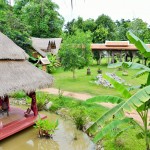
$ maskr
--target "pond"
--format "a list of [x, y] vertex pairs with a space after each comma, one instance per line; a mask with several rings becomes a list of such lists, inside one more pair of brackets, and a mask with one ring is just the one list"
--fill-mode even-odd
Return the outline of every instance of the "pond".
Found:
[[58, 119], [59, 120], [59, 124], [58, 128], [55, 132], [53, 139], [39, 138], [38, 136], [38, 132], [34, 127], [30, 127], [20, 132], [1, 141], [0, 142], [0, 150], [45, 150], [94, 150], [96, 149], [94, 144], [90, 139], [85, 133], [78, 130], [77, 130], [75, 126], [71, 121], [62, 119], [58, 115], [52, 114], [48, 112], [42, 112], [42, 114], [46, 114], [48, 119], [50, 120], [54, 120]]

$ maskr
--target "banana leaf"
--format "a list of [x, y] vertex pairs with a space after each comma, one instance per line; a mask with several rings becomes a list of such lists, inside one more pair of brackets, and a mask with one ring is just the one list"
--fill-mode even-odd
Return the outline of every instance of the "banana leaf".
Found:
[[99, 95], [101, 96], [97, 96], [87, 99], [86, 102], [91, 103], [96, 102], [100, 103], [102, 102], [106, 102], [109, 103], [107, 102], [114, 104], [118, 104], [123, 101], [125, 101], [121, 98], [116, 96], [108, 95]]
[[106, 67], [111, 68], [116, 68], [121, 67], [133, 69], [150, 69], [148, 67], [142, 64], [131, 62], [118, 62], [120, 63], [116, 63], [110, 64]]
[[139, 51], [140, 49], [141, 54], [146, 58], [150, 57], [150, 48], [141, 40], [130, 31], [128, 31], [127, 34], [127, 36], [131, 43], [132, 43], [136, 46]]
[[[122, 102], [115, 106], [109, 110], [95, 122], [86, 130], [87, 133], [91, 133], [94, 134], [97, 130], [99, 127], [100, 126], [101, 127], [106, 124], [104, 123], [108, 120], [113, 118], [115, 113], [116, 113], [116, 112], [124, 103], [124, 101], [122, 101]], [[122, 110], [120, 108], [120, 115], [124, 116], [124, 114]], [[92, 100], [91, 101], [92, 103]]]
[[128, 123], [132, 122], [133, 119], [131, 118], [125, 118], [121, 120], [115, 120], [110, 123], [100, 130], [101, 131], [97, 133], [93, 140], [93, 142], [95, 142], [96, 143], [109, 133], [115, 128], [116, 128], [120, 125], [125, 124], [130, 124]]
[[124, 98], [128, 98], [132, 96], [131, 95], [129, 91], [125, 88], [125, 86], [117, 82], [117, 81], [110, 77], [106, 75], [104, 75], [104, 78], [110, 82], [115, 88], [115, 89], [121, 93]]
[[150, 73], [150, 67], [149, 69], [145, 69], [140, 71], [136, 73], [133, 77], [137, 78], [142, 76], [143, 75], [148, 74], [146, 73]]
[[126, 101], [125, 102], [116, 112], [115, 114], [121, 110], [123, 109], [125, 111], [130, 111], [135, 110], [139, 107], [142, 106], [145, 102], [149, 101], [150, 97], [150, 85], [148, 86], [147, 86], [143, 88], [137, 92]]

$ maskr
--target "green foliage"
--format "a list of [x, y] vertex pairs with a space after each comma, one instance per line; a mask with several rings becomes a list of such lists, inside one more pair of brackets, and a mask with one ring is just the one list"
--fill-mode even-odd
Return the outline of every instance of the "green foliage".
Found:
[[14, 98], [19, 99], [27, 97], [26, 93], [22, 91], [17, 91], [19, 92], [12, 93], [10, 96]]
[[99, 25], [94, 32], [93, 41], [96, 43], [105, 43], [106, 38], [107, 39], [109, 32], [108, 28], [106, 28], [101, 25]]
[[39, 119], [39, 120], [35, 122], [35, 126], [34, 127], [39, 130], [39, 136], [41, 137], [45, 136], [46, 137], [51, 137], [51, 139], [53, 135], [58, 126], [58, 119], [54, 122], [55, 121], [50, 121], [47, 119], [41, 120], [43, 119]]
[[130, 26], [130, 22], [132, 22], [128, 19], [129, 20], [121, 19], [119, 22], [117, 19], [116, 23], [116, 27], [117, 25], [116, 30], [117, 34], [116, 32], [117, 39], [116, 40], [124, 41], [128, 40], [126, 34], [126, 33], [128, 30]]
[[33, 63], [37, 63], [38, 59], [31, 56], [30, 56], [28, 60], [29, 60], [29, 62]]
[[148, 48], [142, 40], [141, 40], [135, 35], [130, 31], [128, 31], [127, 34], [128, 39], [132, 42], [130, 43], [133, 43], [138, 49], [145, 58], [146, 58], [150, 57], [150, 48]]
[[48, 73], [52, 73], [55, 72], [58, 67], [60, 67], [60, 63], [56, 55], [48, 54], [47, 56], [50, 62], [51, 63], [46, 66], [47, 67], [47, 71]]
[[12, 10], [11, 6], [7, 5], [8, 4], [3, 3], [4, 8], [0, 10], [0, 31], [6, 35], [11, 39], [18, 45], [24, 49], [24, 50], [28, 50], [30, 48], [31, 44], [31, 42], [29, 38], [30, 30], [29, 26], [26, 25], [22, 23], [20, 19], [17, 17], [16, 16]]
[[96, 22], [97, 26], [97, 28], [101, 29], [99, 28], [102, 27], [103, 29], [104, 30], [108, 32], [109, 33], [105, 36], [105, 40], [113, 40], [117, 37], [114, 36], [117, 36], [113, 33], [115, 33], [116, 26], [112, 19], [108, 16], [103, 14], [99, 16], [98, 17], [95, 22]]
[[125, 87], [121, 84], [120, 84], [114, 79], [106, 75], [103, 77], [108, 80], [117, 90], [121, 93], [124, 98], [128, 98], [132, 96], [131, 95]]
[[88, 103], [92, 103], [90, 102], [94, 103], [92, 102], [96, 103], [95, 102], [101, 103], [99, 102], [110, 102], [110, 100], [112, 104], [118, 104], [123, 101], [125, 101], [121, 98], [116, 96], [106, 95], [101, 95], [103, 96], [98, 96], [90, 98], [86, 100]]
[[78, 31], [77, 31], [75, 35], [65, 37], [63, 43], [61, 47], [61, 51], [60, 49], [59, 54], [61, 61], [61, 65], [63, 66], [65, 70], [71, 70], [73, 73], [73, 78], [75, 78], [75, 70], [78, 69], [83, 68], [85, 66], [89, 65], [90, 61], [92, 57], [92, 54], [90, 49], [91, 39], [91, 33], [89, 32], [85, 33]]
[[135, 20], [134, 18], [132, 22], [130, 22], [130, 26], [129, 26], [128, 30], [132, 31], [133, 33], [134, 34], [138, 37], [143, 41], [146, 43], [150, 42], [150, 30], [148, 28], [148, 24], [141, 19], [137, 18]]
[[37, 107], [39, 111], [43, 110], [44, 106], [46, 101], [48, 101], [48, 96], [45, 94], [41, 92], [37, 92], [36, 95], [37, 103]]
[[128, 124], [132, 122], [132, 118], [126, 118], [121, 120], [116, 120], [110, 121], [112, 122], [104, 127], [106, 128], [103, 128], [100, 130], [101, 131], [97, 133], [93, 140], [95, 143], [96, 143], [109, 133], [112, 132], [114, 132], [114, 130], [117, 131], [115, 134], [116, 137], [117, 135], [122, 133], [121, 132], [120, 130], [119, 132], [115, 129], [119, 127], [119, 125], [125, 124], [130, 125]]
[[[131, 95], [124, 87], [119, 85], [120, 84], [113, 81], [113, 80], [107, 77], [106, 78], [118, 89], [116, 90], [124, 91], [125, 89], [125, 92], [122, 92], [124, 96], [126, 92], [128, 94], [126, 98], [128, 98], [128, 100], [125, 100], [114, 107], [107, 112], [94, 123], [88, 130], [89, 131], [93, 129], [97, 129], [99, 124], [103, 124], [101, 123], [101, 119], [103, 123], [107, 118], [107, 120], [112, 117], [112, 118], [116, 118], [116, 114], [117, 114], [121, 111], [132, 112], [130, 111], [136, 110], [143, 122], [143, 126], [134, 121], [140, 128], [141, 129], [144, 136], [147, 149], [148, 150], [149, 150], [149, 145], [150, 139], [148, 127], [148, 112], [150, 105], [150, 87], [148, 79], [149, 79], [149, 75], [147, 81], [147, 86], [138, 91], [132, 96]], [[109, 132], [113, 128], [118, 124], [122, 124], [122, 120], [123, 122], [125, 121], [126, 123], [126, 119], [120, 120], [117, 119], [112, 121], [106, 125], [99, 131], [94, 138], [94, 141], [97, 142]], [[127, 35], [134, 44], [135, 42], [135, 46], [137, 46], [144, 55], [145, 57], [149, 57], [149, 50], [141, 40], [135, 36], [132, 32], [128, 32]], [[124, 65], [125, 67], [129, 67], [131, 66], [136, 69], [142, 66], [142, 69], [149, 70], [149, 68], [145, 67], [144, 67], [141, 65], [134, 64], [130, 63], [122, 63], [121, 65], [125, 64]], [[139, 76], [145, 72], [141, 71], [135, 76]], [[118, 63], [115, 67], [119, 67]], [[93, 97], [93, 100], [90, 100], [94, 102], [95, 102]]]
[[61, 35], [63, 23], [63, 17], [58, 13], [57, 9], [59, 8], [57, 4], [56, 4], [50, 0], [44, 0], [40, 1], [40, 0], [29, 1], [29, 0], [24, 2], [24, 0], [19, 0], [15, 3], [14, 8], [15, 12], [20, 19], [26, 24], [31, 27], [31, 35], [35, 37], [58, 37]]
[[84, 125], [87, 123], [87, 119], [86, 121], [87, 117], [86, 108], [82, 106], [78, 106], [80, 107], [76, 107], [76, 109], [71, 110], [70, 114], [77, 128], [77, 129], [82, 130], [83, 130]]

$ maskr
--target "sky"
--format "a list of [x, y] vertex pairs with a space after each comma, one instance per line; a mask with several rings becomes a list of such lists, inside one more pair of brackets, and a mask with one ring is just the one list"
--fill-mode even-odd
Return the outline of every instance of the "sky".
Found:
[[139, 18], [150, 25], [150, 0], [73, 0], [73, 10], [71, 7], [71, 0], [51, 0], [54, 2], [59, 5], [59, 12], [65, 19], [65, 23], [75, 18], [76, 20], [79, 16], [81, 17], [85, 20], [90, 18], [97, 19], [97, 17], [103, 14], [108, 15], [114, 21], [124, 19], [129, 19], [131, 20], [135, 18]]
[[[139, 18], [150, 25], [150, 0], [73, 0], [73, 10], [71, 7], [71, 0], [51, 0], [54, 2], [59, 5], [59, 12], [65, 19], [65, 23], [72, 20], [72, 19], [76, 19], [80, 16], [81, 17], [85, 20], [91, 18], [95, 20], [99, 16], [103, 14], [108, 15], [114, 21], [124, 19], [126, 20], [129, 19], [131, 20], [135, 18]], [[15, 0], [11, 0], [13, 4], [13, 2]]]

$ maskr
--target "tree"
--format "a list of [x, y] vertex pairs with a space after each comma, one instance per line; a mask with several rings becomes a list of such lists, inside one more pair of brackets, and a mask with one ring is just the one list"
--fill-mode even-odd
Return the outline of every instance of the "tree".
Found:
[[77, 29], [77, 27], [75, 25], [75, 19], [71, 20], [73, 21], [67, 22], [67, 24], [65, 26], [65, 31], [64, 32], [69, 35], [73, 35]]
[[12, 7], [8, 5], [4, 0], [0, 5], [2, 9], [0, 9], [0, 31], [2, 32], [10, 38], [18, 45], [23, 48], [23, 49], [28, 50], [31, 44], [30, 37], [29, 39], [30, 35], [29, 37], [30, 33], [30, 29], [29, 26], [26, 25], [22, 23], [20, 19], [16, 17], [17, 16], [13, 13], [12, 8]]
[[[17, 15], [21, 18], [23, 22], [31, 27], [31, 36], [40, 37], [58, 37], [60, 36], [62, 32], [62, 28], [64, 21], [63, 17], [58, 13], [58, 5], [53, 2], [50, 0], [40, 0], [28, 1], [27, 4], [24, 0], [20, 0], [14, 5], [14, 9]], [[18, 15], [19, 14], [21, 15]]]
[[119, 22], [117, 19], [116, 24], [117, 28], [116, 26], [116, 32], [117, 40], [124, 41], [128, 40], [127, 35], [126, 37], [126, 33], [129, 29], [130, 25], [130, 22], [132, 21], [128, 20], [121, 19]]
[[106, 28], [105, 28], [101, 25], [99, 25], [94, 32], [93, 37], [93, 41], [96, 43], [105, 43], [105, 39], [106, 41], [109, 34], [109, 30]]
[[102, 27], [106, 30], [108, 31], [108, 33], [106, 37], [105, 36], [105, 40], [115, 40], [116, 37], [115, 32], [116, 26], [112, 19], [108, 16], [103, 14], [97, 18], [95, 22], [97, 24], [97, 28]]
[[148, 24], [141, 19], [138, 18], [134, 19], [131, 23], [130, 21], [130, 25], [129, 30], [130, 30], [138, 37], [143, 41], [146, 43], [150, 42], [150, 29], [148, 28]]
[[83, 24], [83, 30], [84, 32], [89, 31], [91, 31], [93, 33], [94, 32], [96, 28], [96, 24], [94, 20], [95, 19], [88, 19], [84, 21]]
[[[146, 148], [148, 150], [150, 150], [150, 136], [148, 126], [148, 113], [150, 106], [150, 68], [147, 67], [141, 64], [130, 62], [125, 62], [117, 64], [114, 65], [118, 67], [122, 65], [125, 67], [129, 67], [133, 69], [142, 69], [134, 77], [138, 77], [146, 73], [148, 73], [147, 81], [145, 85], [140, 87], [142, 88], [133, 95], [122, 85], [117, 82], [113, 79], [107, 76], [106, 77], [106, 78], [117, 89], [121, 92], [125, 99], [119, 97], [111, 96], [100, 96], [89, 99], [88, 102], [110, 102], [118, 104], [107, 112], [95, 122], [92, 126], [88, 128], [87, 132], [89, 132], [93, 130], [93, 129], [97, 129], [99, 126], [103, 127], [100, 131], [99, 130], [94, 138], [94, 141], [97, 142], [105, 136], [108, 132], [112, 131], [112, 129], [117, 128], [120, 124], [124, 123], [132, 123], [131, 126], [136, 124], [141, 130], [140, 134], [139, 134], [141, 138], [143, 137], [145, 138]], [[131, 32], [127, 32], [127, 36], [130, 41], [135, 44], [135, 45], [141, 52], [144, 56], [145, 57], [149, 58], [150, 56], [150, 49], [137, 37]], [[131, 110], [136, 110], [143, 122], [143, 126], [142, 126], [132, 119], [130, 118], [125, 118], [124, 116], [120, 115], [119, 117], [117, 116], [120, 112], [121, 115], [124, 111], [133, 111]], [[127, 129], [120, 128], [122, 129], [115, 135], [117, 135], [121, 133]], [[111, 121], [106, 125], [105, 126], [105, 121], [111, 119]]]
[[73, 78], [75, 78], [75, 71], [76, 69], [80, 69], [84, 67], [85, 66], [89, 65], [90, 61], [92, 57], [90, 46], [92, 38], [91, 37], [91, 33], [89, 32], [84, 33], [84, 32], [78, 30], [78, 31], [75, 32], [75, 35], [66, 36], [64, 39], [59, 52], [59, 56], [61, 61], [61, 65], [63, 66], [64, 70], [69, 70], [73, 72]]

